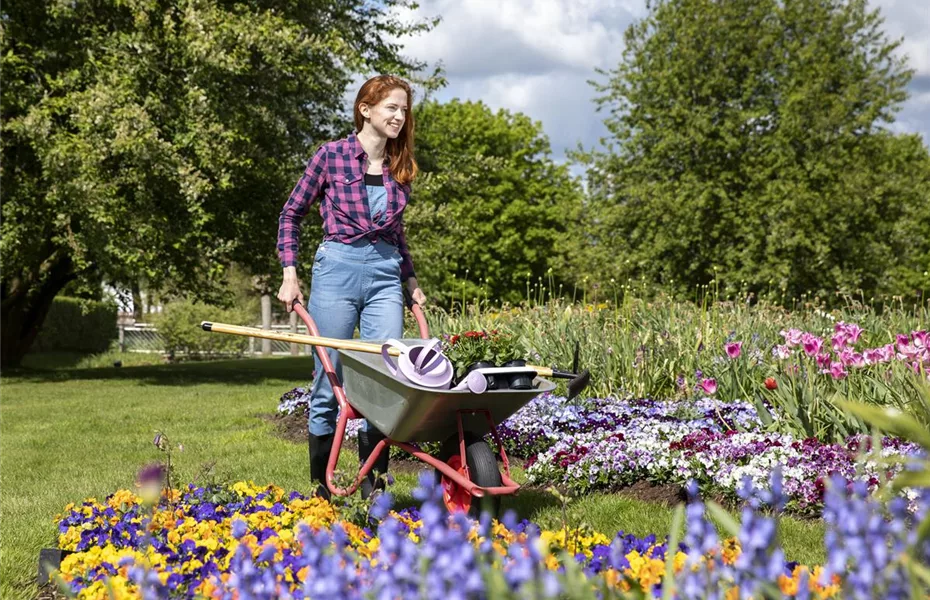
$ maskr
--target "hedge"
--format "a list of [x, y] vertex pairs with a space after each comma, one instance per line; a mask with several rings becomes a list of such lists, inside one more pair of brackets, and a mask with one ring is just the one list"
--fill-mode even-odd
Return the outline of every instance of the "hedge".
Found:
[[111, 302], [103, 302], [60, 296], [55, 298], [39, 333], [32, 347], [32, 351], [44, 352], [53, 351], [70, 351], [94, 353], [107, 351], [118, 336], [117, 319], [117, 306]]

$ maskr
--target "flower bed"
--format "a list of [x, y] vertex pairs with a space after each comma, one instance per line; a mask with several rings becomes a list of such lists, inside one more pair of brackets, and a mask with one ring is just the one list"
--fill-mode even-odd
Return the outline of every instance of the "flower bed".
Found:
[[[594, 399], [576, 405], [559, 396], [543, 395], [533, 400], [499, 428], [509, 452], [528, 458], [528, 482], [540, 484], [562, 483], [578, 494], [627, 485], [643, 480], [658, 484], [670, 483], [683, 484], [693, 478], [705, 488], [735, 498], [744, 477], [749, 477], [755, 487], [765, 487], [776, 467], [782, 468], [790, 510], [816, 513], [822, 504], [824, 481], [833, 475], [866, 482], [871, 491], [885, 478], [893, 478], [901, 466], [882, 467], [860, 453], [870, 447], [871, 437], [851, 436], [844, 445], [822, 443], [814, 439], [796, 439], [788, 434], [764, 433], [753, 406], [742, 402], [723, 402], [712, 399], [677, 401]], [[881, 457], [918, 455], [919, 446], [888, 437], [882, 440]]]
[[[694, 497], [687, 509], [687, 534], [672, 556], [667, 554], [668, 540], [642, 539], [619, 532], [612, 540], [599, 533], [577, 528], [546, 532], [509, 514], [502, 522], [472, 521], [460, 514], [448, 518], [442, 509], [441, 491], [430, 474], [424, 474], [414, 494], [423, 507], [392, 512], [390, 494], [381, 495], [372, 506], [372, 528], [359, 527], [343, 520], [326, 501], [242, 482], [227, 488], [195, 488], [163, 495], [157, 506], [149, 506], [130, 491], [119, 491], [100, 503], [91, 498], [59, 518], [60, 548], [73, 551], [61, 564], [61, 576], [71, 591], [83, 598], [127, 597], [390, 598], [584, 597], [593, 598], [595, 592], [625, 598], [627, 592], [661, 595], [666, 573], [674, 573], [676, 598], [705, 598], [730, 591], [736, 598], [758, 593], [766, 584], [790, 597], [849, 597], [847, 592], [865, 593], [865, 597], [900, 597], [908, 579], [900, 556], [915, 541], [915, 520], [924, 517], [930, 496], [922, 496], [919, 514], [908, 513], [900, 499], [885, 507], [869, 496], [864, 483], [848, 489], [841, 480], [830, 486], [826, 500], [828, 566], [811, 568], [786, 562], [777, 543], [777, 520], [754, 511], [763, 503], [778, 507], [784, 503], [777, 474], [769, 492], [743, 489], [746, 505], [737, 538], [720, 541], [705, 516], [703, 504]], [[917, 547], [918, 558], [930, 556], [930, 547]], [[869, 550], [880, 546], [889, 550], [881, 554]]]

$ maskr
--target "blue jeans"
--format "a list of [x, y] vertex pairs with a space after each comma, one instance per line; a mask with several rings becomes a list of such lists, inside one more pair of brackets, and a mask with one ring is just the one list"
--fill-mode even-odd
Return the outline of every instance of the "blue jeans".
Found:
[[[396, 247], [384, 241], [373, 243], [364, 239], [349, 245], [336, 241], [324, 241], [317, 250], [313, 263], [309, 311], [322, 337], [352, 340], [356, 325], [359, 326], [361, 339], [382, 341], [403, 336], [403, 299], [400, 276], [401, 256]], [[312, 435], [326, 435], [334, 432], [338, 414], [338, 404], [328, 378], [318, 357], [314, 351], [315, 374], [311, 395], [309, 430]], [[342, 381], [342, 368], [337, 349], [327, 349], [340, 381]], [[369, 424], [366, 419], [361, 429], [368, 432]]]

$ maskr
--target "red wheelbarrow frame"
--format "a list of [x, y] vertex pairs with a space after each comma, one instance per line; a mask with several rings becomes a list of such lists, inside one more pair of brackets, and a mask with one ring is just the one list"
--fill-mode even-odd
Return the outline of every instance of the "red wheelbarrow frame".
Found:
[[[389, 446], [396, 446], [438, 470], [447, 480], [466, 492], [471, 497], [481, 498], [486, 495], [503, 495], [515, 493], [521, 486], [510, 477], [509, 461], [489, 411], [484, 409], [458, 410], [456, 414], [459, 443], [459, 454], [456, 458], [460, 460], [458, 469], [447, 463], [407, 443], [385, 438], [378, 442], [360, 469], [355, 481], [346, 488], [340, 488], [332, 480], [349, 419], [364, 418], [349, 402], [342, 384], [339, 380], [326, 349], [316, 345], [315, 350], [328, 377], [340, 408], [335, 430], [333, 446], [326, 469], [325, 478], [327, 487], [332, 494], [346, 496], [353, 494], [371, 471], [381, 452], [389, 450]], [[501, 475], [502, 486], [482, 487], [471, 481], [467, 465], [465, 438], [462, 420], [462, 413], [467, 414], [483, 413], [487, 419], [492, 436], [498, 447], [503, 467]], [[444, 495], [448, 509], [466, 511], [470, 508], [470, 497], [466, 500], [447, 487]], [[307, 325], [309, 335], [320, 336], [319, 332], [312, 318], [301, 304], [294, 302], [293, 309]], [[411, 310], [417, 322], [421, 338], [429, 338], [429, 331], [421, 306], [412, 302]]]

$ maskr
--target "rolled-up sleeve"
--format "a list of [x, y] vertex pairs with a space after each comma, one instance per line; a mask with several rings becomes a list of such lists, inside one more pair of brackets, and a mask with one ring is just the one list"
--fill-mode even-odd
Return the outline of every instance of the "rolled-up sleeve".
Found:
[[279, 259], [282, 267], [296, 266], [299, 247], [301, 221], [308, 213], [312, 205], [321, 194], [327, 185], [326, 150], [325, 146], [319, 149], [308, 163], [307, 167], [284, 206], [279, 217], [279, 223], [277, 247]]

